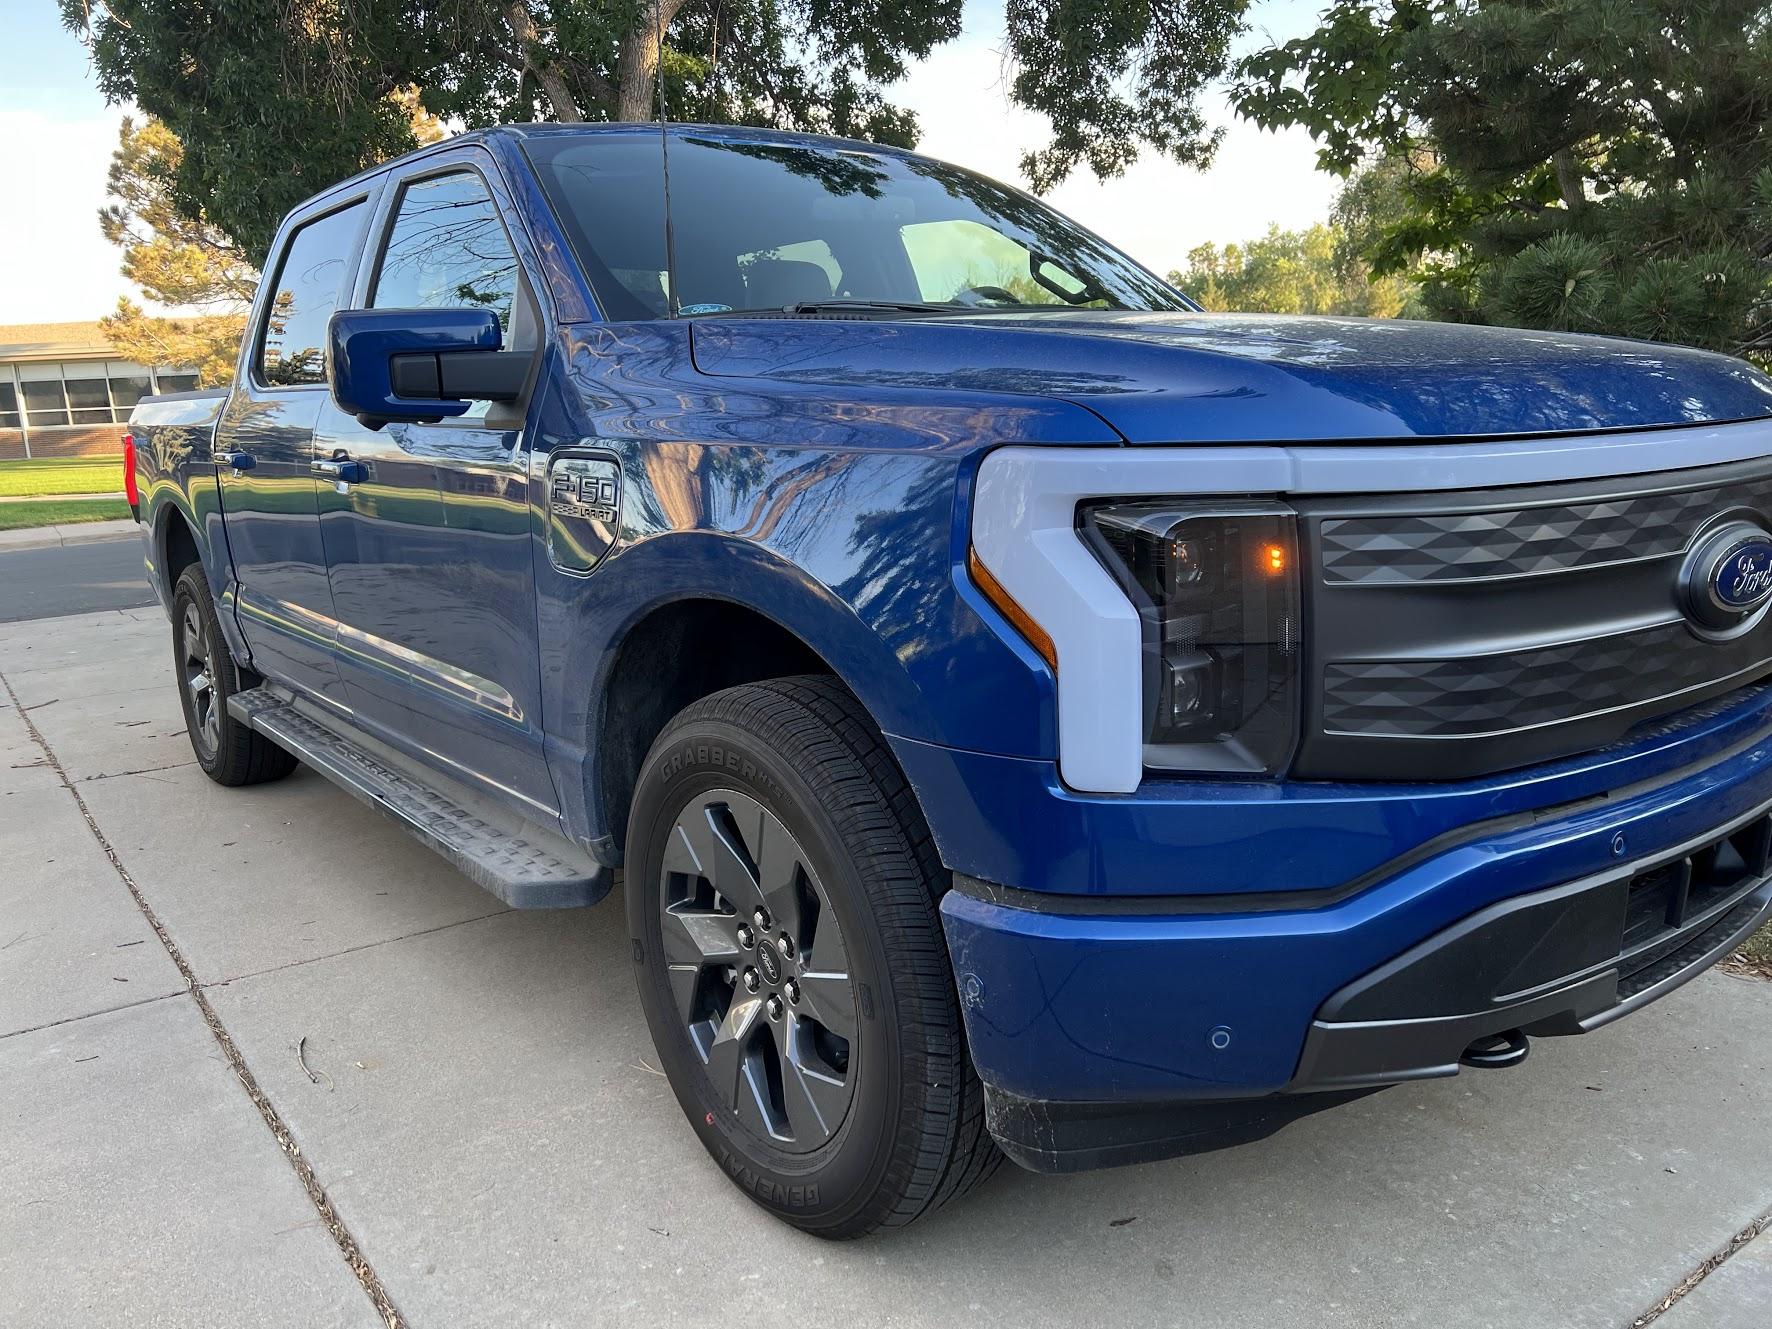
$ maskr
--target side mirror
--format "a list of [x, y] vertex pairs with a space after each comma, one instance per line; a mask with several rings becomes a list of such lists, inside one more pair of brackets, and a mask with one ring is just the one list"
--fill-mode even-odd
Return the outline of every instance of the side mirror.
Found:
[[525, 353], [501, 351], [502, 332], [495, 313], [481, 309], [374, 309], [335, 312], [329, 322], [327, 368], [332, 394], [339, 407], [373, 430], [391, 421], [432, 422], [466, 413], [471, 400], [514, 401], [521, 396], [533, 357]]

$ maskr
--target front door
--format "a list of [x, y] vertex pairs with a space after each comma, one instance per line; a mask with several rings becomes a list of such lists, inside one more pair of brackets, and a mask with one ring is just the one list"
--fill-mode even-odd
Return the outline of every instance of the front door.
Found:
[[[558, 809], [542, 748], [527, 461], [520, 409], [477, 402], [467, 415], [432, 424], [395, 423], [370, 431], [327, 400], [315, 435], [319, 460], [346, 468], [320, 488], [320, 521], [338, 627], [338, 662], [357, 721], [381, 737], [545, 817]], [[508, 350], [539, 346], [537, 310], [475, 152], [426, 161], [424, 176], [402, 180], [389, 208], [384, 244], [372, 265], [364, 303], [373, 308], [491, 307], [500, 317]]]
[[334, 609], [318, 517], [313, 436], [322, 408], [330, 403], [323, 370], [327, 320], [348, 292], [370, 207], [361, 198], [295, 224], [256, 308], [238, 385], [218, 427], [217, 458], [237, 621], [259, 671], [338, 704], [347, 704], [334, 662]]

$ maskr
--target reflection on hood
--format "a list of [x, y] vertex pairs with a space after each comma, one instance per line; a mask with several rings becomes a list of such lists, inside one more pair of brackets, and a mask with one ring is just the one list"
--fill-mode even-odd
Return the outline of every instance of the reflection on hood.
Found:
[[1019, 393], [1060, 398], [1087, 406], [1132, 442], [1237, 442], [1489, 436], [1578, 432], [1718, 422], [1772, 416], [1772, 380], [1739, 359], [1660, 344], [1559, 333], [1432, 323], [1281, 316], [1045, 310], [881, 321], [700, 320], [694, 330], [696, 364], [703, 373], [820, 383]]

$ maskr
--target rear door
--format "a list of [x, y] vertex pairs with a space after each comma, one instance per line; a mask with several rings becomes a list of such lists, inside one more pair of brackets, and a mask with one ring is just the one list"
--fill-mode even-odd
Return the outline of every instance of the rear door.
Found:
[[260, 672], [343, 705], [343, 684], [334, 665], [334, 610], [320, 530], [313, 469], [315, 425], [329, 400], [324, 365], [327, 320], [349, 293], [371, 210], [369, 196], [328, 201], [289, 225], [256, 300], [240, 375], [219, 424], [216, 443], [221, 498], [234, 577], [235, 610], [241, 631]]
[[[467, 415], [432, 424], [393, 423], [370, 431], [327, 400], [321, 411], [317, 439], [321, 461], [349, 462], [354, 480], [322, 486], [320, 522], [338, 623], [339, 667], [357, 720], [384, 739], [453, 769], [453, 773], [504, 794], [540, 816], [558, 808], [542, 751], [527, 452], [521, 404], [475, 403]], [[427, 158], [408, 174], [391, 180], [354, 305], [373, 308], [482, 308], [498, 314], [507, 349], [540, 349], [540, 305], [525, 276], [490, 156], [472, 147]]]

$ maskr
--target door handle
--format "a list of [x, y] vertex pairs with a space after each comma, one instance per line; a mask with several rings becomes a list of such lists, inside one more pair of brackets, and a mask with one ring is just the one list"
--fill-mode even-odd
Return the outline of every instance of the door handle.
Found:
[[237, 474], [253, 469], [256, 464], [256, 460], [252, 455], [238, 451], [228, 451], [215, 454], [215, 460], [218, 465], [232, 470]]
[[363, 463], [342, 456], [326, 460], [318, 460], [312, 463], [312, 474], [334, 481], [341, 486], [362, 483], [367, 479], [367, 469]]

